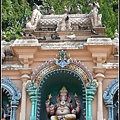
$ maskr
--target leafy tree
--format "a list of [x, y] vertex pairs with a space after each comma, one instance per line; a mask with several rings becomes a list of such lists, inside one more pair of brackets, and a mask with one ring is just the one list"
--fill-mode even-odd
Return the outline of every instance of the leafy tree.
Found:
[[100, 5], [101, 7], [99, 11], [99, 13], [102, 13], [102, 23], [106, 26], [106, 30], [105, 31], [108, 36], [109, 37], [114, 38], [114, 35], [115, 29], [118, 29], [118, 1], [116, 0], [99, 0]]
[[27, 19], [26, 20], [27, 16], [27, 15], [31, 14], [31, 8], [29, 7], [29, 3], [25, 0], [20, 0], [22, 1], [16, 0], [5, 0], [3, 1], [2, 2], [2, 32], [4, 32], [5, 33], [7, 37], [7, 38], [5, 39], [10, 40], [13, 35], [15, 35], [16, 38], [19, 38], [19, 35], [23, 27], [25, 27], [25, 23]]

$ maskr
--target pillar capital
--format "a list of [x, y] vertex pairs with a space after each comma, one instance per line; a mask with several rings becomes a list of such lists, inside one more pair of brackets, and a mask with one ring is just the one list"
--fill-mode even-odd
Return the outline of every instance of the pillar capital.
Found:
[[20, 77], [23, 82], [27, 82], [25, 81], [30, 80], [30, 76], [29, 76], [26, 74], [25, 74]]
[[30, 80], [28, 80], [26, 84], [26, 88], [28, 92], [28, 93], [33, 90], [35, 90], [35, 92], [38, 87], [38, 84], [33, 82]]
[[30, 75], [32, 73], [32, 69], [30, 68], [20, 68], [19, 70], [21, 74], [22, 75], [26, 74]]
[[105, 74], [106, 70], [106, 68], [104, 67], [93, 67], [93, 71], [95, 74], [102, 73], [100, 74]]
[[90, 101], [94, 100], [94, 96], [97, 90], [96, 89], [96, 88], [92, 89], [86, 89], [87, 100], [91, 100]]
[[35, 90], [27, 90], [28, 93], [30, 97], [30, 99], [32, 102], [37, 100], [37, 91]]
[[98, 82], [103, 80], [105, 77], [103, 74], [99, 73], [95, 75], [94, 78], [98, 80]]
[[17, 108], [19, 104], [19, 101], [11, 101], [11, 107], [13, 108]]

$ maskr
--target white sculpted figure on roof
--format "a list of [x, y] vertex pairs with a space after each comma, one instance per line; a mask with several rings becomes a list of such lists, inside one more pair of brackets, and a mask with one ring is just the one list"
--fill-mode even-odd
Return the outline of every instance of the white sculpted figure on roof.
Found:
[[97, 2], [92, 2], [94, 3], [89, 3], [89, 4], [92, 8], [92, 9], [89, 14], [91, 21], [93, 27], [100, 26], [102, 26], [101, 20], [102, 16], [102, 14], [98, 15], [98, 9], [100, 9], [99, 3]]
[[57, 25], [57, 27], [56, 31], [61, 31], [72, 30], [71, 25], [71, 21], [70, 23], [69, 18], [67, 14], [65, 14], [65, 15], [62, 19]]
[[34, 3], [32, 15], [32, 17], [28, 19], [28, 21], [26, 25], [26, 28], [35, 28], [37, 24], [39, 19], [40, 19], [42, 15], [39, 10], [40, 10], [40, 8], [44, 7], [41, 5], [38, 6], [38, 5]]

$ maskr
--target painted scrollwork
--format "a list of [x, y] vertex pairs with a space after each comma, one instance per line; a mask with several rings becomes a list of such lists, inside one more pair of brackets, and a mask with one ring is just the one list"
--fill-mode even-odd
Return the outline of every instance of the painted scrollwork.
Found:
[[87, 83], [86, 86], [87, 89], [97, 88], [98, 87], [98, 83], [96, 79], [93, 79], [93, 80]]
[[26, 89], [30, 90], [34, 90], [38, 88], [38, 84], [33, 82], [30, 80], [28, 80], [26, 84]]

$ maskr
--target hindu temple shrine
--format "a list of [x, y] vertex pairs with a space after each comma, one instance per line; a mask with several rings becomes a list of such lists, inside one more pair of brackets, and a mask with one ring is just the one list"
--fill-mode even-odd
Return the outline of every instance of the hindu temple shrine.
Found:
[[63, 7], [63, 14], [55, 14], [54, 8], [52, 7], [49, 15], [45, 15], [40, 12], [41, 5], [34, 4], [33, 11], [31, 16], [26, 24], [26, 28], [23, 28], [24, 35], [17, 39], [7, 42], [4, 40], [1, 41], [2, 47], [2, 67], [1, 65], [2, 73], [1, 85], [2, 101], [2, 105], [5, 109], [9, 107], [9, 118], [6, 120], [118, 120], [118, 108], [119, 100], [118, 102], [119, 92], [118, 82], [119, 80], [118, 75], [119, 39], [119, 35], [117, 29], [114, 34], [114, 39], [109, 38], [105, 33], [106, 28], [102, 23], [102, 14], [99, 14], [98, 11], [100, 7], [98, 1], [90, 4], [92, 7], [90, 12], [85, 14], [81, 14], [79, 6], [76, 6], [76, 12], [73, 14], [68, 14], [66, 6]]

